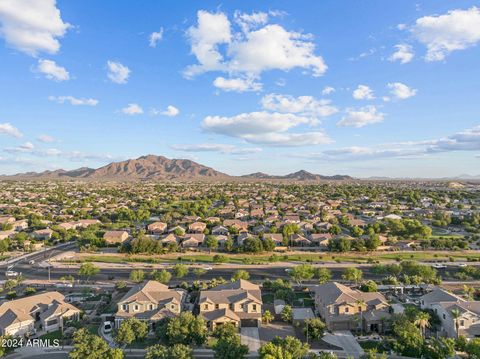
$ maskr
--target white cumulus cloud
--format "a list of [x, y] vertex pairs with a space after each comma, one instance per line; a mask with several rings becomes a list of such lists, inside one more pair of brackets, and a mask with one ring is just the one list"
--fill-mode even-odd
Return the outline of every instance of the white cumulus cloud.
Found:
[[19, 130], [9, 123], [0, 123], [0, 134], [10, 135], [11, 136], [19, 138], [23, 136], [21, 132]]
[[412, 97], [416, 95], [417, 91], [416, 89], [413, 89], [408, 86], [404, 84], [399, 82], [394, 82], [396, 83], [388, 83], [388, 88], [390, 89], [390, 93], [396, 98], [401, 100], [406, 99]]
[[107, 64], [108, 71], [107, 75], [110, 80], [115, 83], [119, 84], [123, 84], [127, 83], [129, 76], [131, 72], [129, 68], [126, 66], [120, 63], [121, 62], [108, 61]]
[[55, 138], [52, 136], [44, 134], [37, 136], [37, 140], [44, 143], [50, 143], [55, 141]]
[[354, 99], [359, 100], [371, 100], [375, 98], [373, 91], [374, 90], [371, 90], [369, 86], [363, 85], [358, 85], [358, 87], [353, 91], [352, 95]]
[[230, 154], [241, 155], [248, 154], [257, 153], [262, 151], [262, 149], [257, 147], [251, 148], [239, 148], [233, 145], [208, 143], [201, 144], [176, 144], [171, 146], [173, 150], [188, 152], [217, 152], [225, 154]]
[[54, 54], [58, 52], [60, 48], [60, 43], [58, 39], [64, 36], [70, 25], [62, 20], [60, 11], [56, 6], [56, 0], [2, 0], [0, 3], [0, 36], [4, 38], [8, 45], [18, 50], [33, 56], [35, 56], [40, 52], [45, 52], [50, 54]]
[[241, 27], [242, 31], [233, 31], [232, 24], [223, 12], [211, 13], [200, 9], [197, 14], [197, 25], [189, 28], [187, 34], [191, 47], [191, 52], [196, 58], [198, 63], [187, 67], [184, 72], [185, 77], [192, 77], [198, 74], [211, 71], [226, 72], [234, 78], [260, 78], [262, 72], [272, 70], [281, 70], [286, 71], [296, 68], [309, 69], [313, 76], [322, 76], [328, 67], [321, 56], [315, 54], [315, 44], [311, 41], [312, 35], [296, 32], [291, 32], [276, 24], [267, 24], [268, 17], [265, 13], [242, 14], [237, 12], [234, 19]]
[[334, 92], [335, 92], [335, 88], [334, 88], [330, 86], [328, 86], [324, 87], [324, 88], [321, 93], [323, 94], [321, 95], [328, 95]]
[[475, 6], [465, 10], [461, 9], [457, 9], [449, 11], [445, 14], [437, 16], [425, 16], [417, 19], [415, 23], [410, 29], [413, 37], [427, 47], [427, 52], [425, 58], [426, 61], [439, 61], [444, 60], [447, 55], [454, 51], [463, 50], [476, 45], [480, 40], [480, 9]]
[[357, 110], [350, 108], [346, 110], [346, 114], [337, 124], [337, 126], [342, 127], [353, 127], [360, 128], [372, 124], [383, 122], [384, 118], [384, 114], [378, 111], [376, 107], [372, 105], [361, 108]]
[[291, 113], [284, 113], [261, 111], [257, 112], [244, 113], [230, 117], [222, 116], [209, 116], [205, 117], [202, 123], [202, 128], [210, 132], [243, 139], [249, 143], [270, 145], [273, 146], [299, 146], [331, 143], [330, 139], [324, 132], [320, 131], [301, 133], [287, 133], [289, 129], [302, 125], [316, 125], [318, 121], [313, 117], [302, 116]]
[[402, 64], [405, 64], [409, 62], [413, 59], [414, 55], [412, 48], [412, 46], [407, 44], [397, 44], [396, 46], [395, 44], [396, 51], [389, 57], [389, 61], [398, 61]]
[[61, 66], [57, 65], [55, 61], [42, 59], [38, 61], [38, 65], [35, 70], [45, 75], [46, 78], [51, 80], [60, 82], [69, 80], [70, 78], [69, 72], [65, 68]]
[[232, 78], [228, 79], [220, 76], [215, 79], [213, 83], [215, 87], [223, 90], [229, 92], [237, 92], [260, 91], [262, 88], [262, 84], [256, 81], [252, 78]]
[[127, 106], [121, 109], [121, 110], [124, 114], [131, 115], [138, 115], [143, 113], [143, 111], [142, 107], [135, 103], [132, 103]]
[[80, 105], [89, 106], [95, 106], [97, 105], [99, 101], [95, 99], [91, 98], [78, 98], [71, 96], [49, 96], [49, 100], [57, 102], [61, 104], [68, 102], [72, 105], [77, 106], [82, 106]]
[[288, 113], [301, 113], [324, 117], [331, 115], [338, 112], [337, 108], [331, 105], [331, 101], [324, 99], [316, 99], [311, 96], [303, 96], [295, 97], [287, 95], [273, 94], [266, 94], [261, 100], [262, 107], [267, 110]]
[[149, 46], [155, 48], [157, 44], [157, 43], [161, 41], [163, 37], [163, 32], [164, 32], [163, 28], [159, 28], [161, 29], [157, 32], [152, 32], [149, 37]]

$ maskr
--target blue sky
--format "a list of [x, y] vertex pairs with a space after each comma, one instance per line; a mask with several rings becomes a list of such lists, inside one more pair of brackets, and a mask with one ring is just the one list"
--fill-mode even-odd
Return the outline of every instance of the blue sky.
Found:
[[480, 10], [478, 1], [298, 1], [239, 2], [193, 1], [106, 1], [0, 0], [0, 174], [60, 168], [97, 167], [113, 161], [153, 154], [176, 158], [189, 158], [222, 171], [236, 175], [260, 171], [275, 174], [283, 174], [303, 169], [322, 174], [349, 174], [354, 176], [439, 177], [480, 173], [480, 66]]

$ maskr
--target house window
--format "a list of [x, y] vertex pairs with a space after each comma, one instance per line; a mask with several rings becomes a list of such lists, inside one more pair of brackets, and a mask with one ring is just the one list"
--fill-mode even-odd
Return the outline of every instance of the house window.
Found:
[[443, 315], [443, 319], [446, 319], [446, 315], [444, 313]]
[[123, 306], [122, 304], [122, 310], [124, 311], [128, 311], [128, 305], [124, 304]]
[[234, 304], [232, 303], [229, 304], [229, 309], [233, 311], [234, 309]]
[[345, 313], [349, 313], [349, 307], [346, 307], [345, 309]]
[[460, 320], [460, 326], [464, 326], [464, 320]]
[[253, 304], [253, 311], [256, 312], [257, 310], [257, 305], [255, 304]]
[[360, 305], [358, 308], [359, 313], [360, 312], [362, 311], [362, 307]]
[[173, 311], [175, 309], [175, 305], [171, 304], [171, 306], [170, 306]]
[[205, 304], [204, 307], [205, 310], [208, 310], [209, 308], [208, 304]]
[[139, 306], [138, 305], [134, 305], [134, 311], [138, 311], [139, 310]]
[[55, 319], [50, 320], [46, 322], [46, 326], [50, 326], [54, 325], [58, 323], [58, 321], [55, 317]]
[[149, 310], [153, 310], [154, 309], [154, 305], [153, 304], [149, 304]]
[[215, 309], [219, 309], [219, 304], [215, 304]]

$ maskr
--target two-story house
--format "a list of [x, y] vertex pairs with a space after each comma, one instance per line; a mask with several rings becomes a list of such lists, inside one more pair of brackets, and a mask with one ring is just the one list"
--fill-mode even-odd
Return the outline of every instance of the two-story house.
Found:
[[78, 320], [80, 316], [80, 310], [71, 304], [66, 302], [64, 295], [55, 291], [43, 293], [5, 302], [0, 305], [0, 335], [21, 336], [32, 334], [36, 330], [44, 331], [48, 332], [57, 330], [63, 327], [66, 320]]
[[420, 302], [422, 309], [430, 309], [437, 315], [441, 323], [439, 335], [454, 338], [458, 335], [470, 338], [480, 337], [480, 302], [476, 301], [468, 301], [452, 293], [450, 293], [440, 288], [436, 289], [420, 298]]
[[185, 297], [185, 291], [181, 289], [170, 289], [165, 285], [153, 280], [150, 280], [132, 287], [117, 304], [117, 312], [115, 316], [115, 326], [118, 328], [123, 320], [133, 317], [149, 322], [154, 328], [154, 323], [166, 317], [172, 317], [180, 314]]
[[325, 322], [329, 330], [353, 330], [362, 327], [364, 332], [383, 332], [388, 326], [388, 322], [391, 316], [389, 309], [390, 307], [386, 299], [381, 293], [375, 292], [366, 293], [346, 286], [336, 282], [329, 282], [315, 287], [315, 302], [316, 310], [321, 317]]
[[262, 312], [262, 304], [261, 291], [259, 286], [248, 281], [244, 280], [236, 280], [238, 281], [220, 285], [211, 289], [201, 291], [199, 298], [199, 308], [200, 314], [207, 322], [208, 326], [212, 329], [219, 325], [226, 323], [231, 323], [237, 327], [257, 327], [260, 325]]

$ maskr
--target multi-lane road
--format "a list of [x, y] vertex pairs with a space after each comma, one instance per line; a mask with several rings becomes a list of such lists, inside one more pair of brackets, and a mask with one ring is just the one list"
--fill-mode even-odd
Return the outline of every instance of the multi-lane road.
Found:
[[[50, 269], [45, 265], [47, 260], [66, 251], [70, 251], [76, 247], [73, 243], [32, 254], [25, 258], [17, 260], [14, 265], [13, 270], [21, 273], [25, 279], [40, 280], [49, 280], [55, 281], [65, 276], [72, 275], [78, 279], [78, 266], [66, 267], [57, 267], [51, 266]], [[276, 263], [271, 265], [247, 266], [240, 265], [236, 266], [215, 265], [199, 277], [192, 272], [180, 279], [173, 278], [172, 283], [187, 281], [185, 282], [191, 282], [197, 279], [206, 280], [222, 277], [226, 279], [230, 278], [237, 269], [244, 269], [248, 271], [250, 275], [250, 279], [254, 281], [261, 281], [267, 279], [274, 280], [280, 278], [289, 278], [287, 268]], [[133, 268], [125, 267], [120, 268], [110, 267], [103, 267], [91, 280], [102, 282], [122, 280], [128, 279]], [[345, 267], [353, 265], [351, 263], [341, 264], [322, 264], [322, 266], [330, 269], [334, 280], [340, 280]], [[371, 266], [367, 264], [363, 265], [359, 265], [355, 264], [355, 266], [363, 271], [363, 275], [365, 279], [380, 279], [383, 277], [371, 271]], [[445, 269], [437, 269], [445, 280], [447, 272], [451, 275], [460, 269], [457, 263], [453, 263]], [[11, 263], [0, 264], [0, 271], [4, 273]]]

